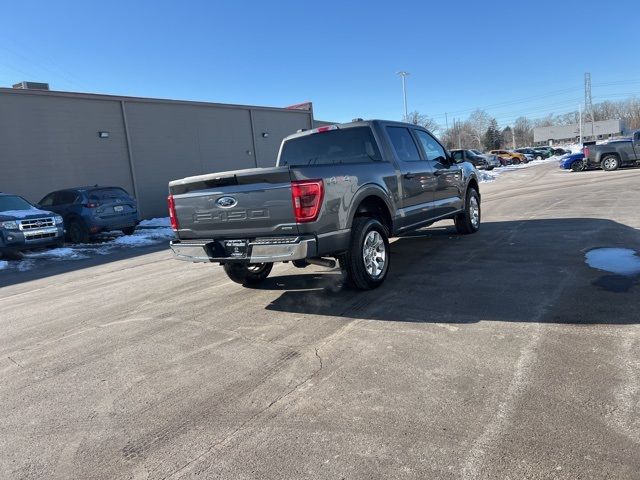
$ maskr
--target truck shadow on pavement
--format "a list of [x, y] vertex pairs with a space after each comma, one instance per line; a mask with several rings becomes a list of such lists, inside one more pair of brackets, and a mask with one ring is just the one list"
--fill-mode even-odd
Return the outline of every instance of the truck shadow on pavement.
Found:
[[640, 251], [640, 231], [614, 221], [603, 219], [569, 218], [563, 219], [529, 220], [484, 223], [476, 235], [458, 236], [453, 227], [444, 226], [422, 230], [392, 242], [392, 261], [390, 273], [385, 283], [378, 289], [366, 292], [351, 290], [342, 285], [342, 276], [337, 269], [324, 273], [300, 271], [300, 275], [274, 276], [261, 285], [260, 289], [283, 290], [283, 294], [267, 306], [268, 310], [292, 313], [402, 322], [469, 323], [485, 320], [587, 324], [631, 324], [640, 322], [640, 278], [615, 275], [589, 267], [585, 262], [585, 253], [593, 248], [606, 247], [622, 247]]

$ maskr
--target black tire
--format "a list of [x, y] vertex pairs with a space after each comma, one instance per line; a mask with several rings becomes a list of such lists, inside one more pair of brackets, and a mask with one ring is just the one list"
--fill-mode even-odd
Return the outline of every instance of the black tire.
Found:
[[89, 242], [90, 238], [90, 233], [88, 229], [81, 220], [71, 220], [67, 227], [67, 234], [68, 240], [72, 243], [85, 243]]
[[121, 230], [124, 235], [131, 235], [135, 232], [136, 226], [130, 226], [132, 227], [128, 227], [124, 228]]
[[467, 192], [464, 211], [456, 216], [454, 220], [457, 231], [460, 234], [471, 234], [477, 232], [480, 227], [481, 217], [480, 198], [478, 192], [472, 187], [470, 187]]
[[601, 166], [602, 170], [607, 171], [613, 171], [619, 168], [620, 164], [620, 161], [618, 157], [614, 155], [606, 155], [601, 161]]
[[496, 167], [494, 166], [490, 166], [486, 168], [488, 169], [486, 170], [490, 171], [494, 169]]
[[226, 263], [223, 267], [225, 272], [231, 280], [238, 284], [247, 285], [256, 285], [264, 281], [270, 273], [273, 267], [273, 263], [246, 264], [238, 263]]
[[[352, 225], [349, 251], [339, 259], [341, 268], [348, 284], [360, 290], [369, 290], [379, 287], [384, 281], [388, 273], [390, 265], [390, 250], [387, 229], [377, 219], [368, 217], [355, 217]], [[365, 256], [369, 258], [369, 264], [365, 260]], [[377, 256], [374, 261], [373, 255]]]
[[572, 162], [571, 169], [574, 172], [580, 172], [584, 170], [585, 168], [584, 162], [582, 161], [577, 161], [573, 163]]

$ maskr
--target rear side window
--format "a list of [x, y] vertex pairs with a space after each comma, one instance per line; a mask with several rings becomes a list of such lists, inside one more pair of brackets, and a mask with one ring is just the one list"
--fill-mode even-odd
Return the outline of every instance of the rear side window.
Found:
[[78, 196], [75, 192], [69, 191], [63, 191], [56, 194], [54, 205], [60, 205], [73, 204], [76, 200]]
[[118, 199], [123, 200], [128, 200], [131, 198], [128, 194], [124, 189], [118, 188], [103, 188], [92, 190], [88, 192], [89, 202], [99, 202], [101, 203], [108, 202]]
[[387, 127], [387, 131], [394, 149], [399, 160], [407, 162], [417, 161], [421, 160], [417, 147], [408, 129], [403, 127]]
[[381, 162], [382, 158], [371, 129], [367, 127], [353, 127], [312, 134], [288, 140], [283, 145], [279, 165], [303, 166], [318, 165]]

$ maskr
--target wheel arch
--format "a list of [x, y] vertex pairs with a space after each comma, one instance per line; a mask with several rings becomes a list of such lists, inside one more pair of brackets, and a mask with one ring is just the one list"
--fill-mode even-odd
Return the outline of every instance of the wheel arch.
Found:
[[349, 217], [349, 227], [353, 224], [354, 218], [361, 216], [370, 216], [378, 218], [388, 230], [390, 236], [394, 234], [394, 217], [392, 213], [394, 210], [385, 191], [377, 185], [365, 185], [355, 194], [352, 204], [352, 208]]

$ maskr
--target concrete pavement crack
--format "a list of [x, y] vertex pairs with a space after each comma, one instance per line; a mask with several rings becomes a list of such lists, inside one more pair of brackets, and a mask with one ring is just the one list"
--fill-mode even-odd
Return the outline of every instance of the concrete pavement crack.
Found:
[[7, 356], [7, 357], [10, 361], [16, 365], [21, 368], [24, 368], [21, 364], [17, 362], [13, 359], [12, 360], [11, 356]]

